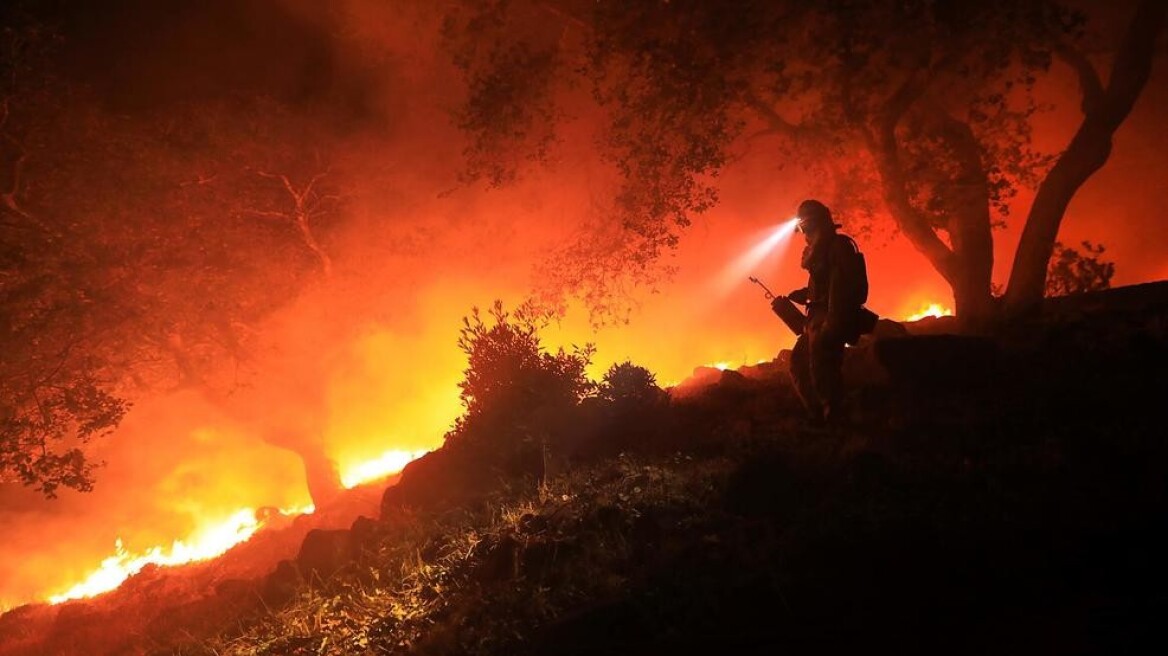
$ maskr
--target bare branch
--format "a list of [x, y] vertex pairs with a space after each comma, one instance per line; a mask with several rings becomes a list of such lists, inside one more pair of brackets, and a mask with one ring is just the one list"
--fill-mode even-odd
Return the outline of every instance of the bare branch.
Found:
[[327, 169], [320, 173], [313, 175], [301, 193], [302, 198], [307, 198], [313, 191], [316, 184], [331, 172]]
[[293, 220], [292, 216], [286, 213], [274, 211], [269, 211], [249, 209], [245, 209], [240, 211], [242, 214], [246, 214], [263, 218], [277, 219], [287, 221]]
[[297, 192], [294, 186], [286, 175], [269, 173], [261, 170], [256, 170], [257, 174], [263, 177], [281, 182], [285, 189], [294, 200], [298, 209], [303, 202], [301, 194]]

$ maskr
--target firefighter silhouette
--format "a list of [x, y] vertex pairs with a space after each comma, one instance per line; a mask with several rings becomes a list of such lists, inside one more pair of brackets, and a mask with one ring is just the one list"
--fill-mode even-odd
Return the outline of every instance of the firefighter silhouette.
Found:
[[805, 200], [797, 208], [798, 229], [807, 239], [800, 264], [808, 273], [808, 285], [774, 300], [772, 306], [781, 317], [781, 306], [789, 301], [806, 306], [807, 315], [791, 355], [791, 375], [797, 392], [813, 424], [838, 420], [842, 411], [843, 395], [842, 367], [845, 345], [856, 343], [861, 334], [872, 331], [876, 316], [862, 307], [869, 293], [864, 257], [852, 237], [840, 233], [829, 209], [818, 200]]

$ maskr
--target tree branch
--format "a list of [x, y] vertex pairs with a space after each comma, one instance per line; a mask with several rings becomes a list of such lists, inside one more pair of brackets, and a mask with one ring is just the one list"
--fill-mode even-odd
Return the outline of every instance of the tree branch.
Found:
[[1149, 78], [1157, 39], [1162, 31], [1168, 11], [1168, 4], [1162, 0], [1143, 0], [1137, 8], [1134, 17], [1112, 66], [1103, 100], [1099, 109], [1102, 122], [1114, 131], [1126, 118]]
[[938, 237], [925, 216], [912, 206], [905, 183], [905, 175], [900, 159], [900, 150], [896, 135], [896, 126], [907, 110], [924, 92], [924, 86], [920, 74], [914, 73], [897, 90], [889, 99], [877, 121], [876, 132], [864, 130], [869, 149], [873, 156], [880, 175], [884, 199], [898, 226], [908, 239], [920, 250], [943, 277], [952, 284], [956, 281], [956, 265], [953, 251]]
[[241, 213], [252, 215], [263, 218], [276, 219], [287, 221], [292, 221], [293, 217], [286, 213], [274, 211], [269, 211], [248, 209], [240, 210]]
[[296, 191], [294, 186], [286, 175], [269, 173], [258, 169], [256, 173], [262, 177], [279, 181], [293, 199], [297, 209], [302, 205], [302, 195]]
[[742, 96], [743, 102], [757, 113], [770, 127], [773, 132], [790, 137], [800, 136], [806, 132], [803, 126], [792, 123], [776, 111], [773, 106], [762, 99], [752, 91], [747, 90]]
[[1102, 100], [1104, 89], [1098, 73], [1094, 66], [1083, 52], [1067, 42], [1059, 42], [1054, 49], [1055, 54], [1061, 58], [1074, 70], [1078, 77], [1082, 96], [1081, 110], [1085, 114], [1090, 114], [1097, 108]]
[[1015, 256], [1006, 293], [1006, 304], [1009, 312], [1016, 314], [1025, 312], [1038, 304], [1043, 297], [1048, 263], [1053, 253], [1054, 243], [1069, 203], [1083, 183], [1105, 164], [1111, 153], [1113, 133], [1127, 117], [1149, 78], [1157, 40], [1164, 26], [1168, 5], [1164, 0], [1141, 0], [1120, 44], [1111, 69], [1108, 83], [1098, 103], [1087, 113], [1073, 138], [1040, 185], [1029, 213]]

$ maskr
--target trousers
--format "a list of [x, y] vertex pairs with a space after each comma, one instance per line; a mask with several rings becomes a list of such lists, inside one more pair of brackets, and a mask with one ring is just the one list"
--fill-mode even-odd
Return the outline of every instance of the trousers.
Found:
[[815, 330], [815, 326], [810, 326], [798, 338], [791, 353], [790, 370], [795, 389], [811, 419], [825, 419], [840, 411], [843, 395], [842, 366], [845, 347], [843, 338]]

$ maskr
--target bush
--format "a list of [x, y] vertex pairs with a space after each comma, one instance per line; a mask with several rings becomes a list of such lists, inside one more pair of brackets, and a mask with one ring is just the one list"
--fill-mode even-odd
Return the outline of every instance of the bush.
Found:
[[1062, 243], [1056, 241], [1053, 254], [1049, 263], [1045, 293], [1049, 297], [1065, 296], [1072, 294], [1108, 289], [1115, 271], [1115, 264], [1101, 259], [1106, 247], [1085, 241], [1081, 244], [1084, 252], [1080, 253], [1077, 249], [1065, 247]]
[[655, 376], [647, 369], [627, 361], [626, 362], [612, 365], [604, 376], [598, 390], [600, 398], [613, 404], [643, 405], [660, 401], [664, 393], [656, 383]]
[[468, 360], [460, 395], [466, 410], [446, 439], [489, 447], [502, 458], [514, 457], [544, 443], [549, 435], [570, 424], [580, 401], [595, 392], [595, 386], [586, 376], [585, 369], [590, 364], [594, 349], [590, 344], [568, 352], [561, 348], [554, 353], [547, 352], [541, 343], [535, 321], [521, 313], [513, 315], [503, 310], [501, 302], [497, 300], [490, 312], [491, 321], [486, 323], [477, 307], [464, 321], [458, 345], [467, 354]]

